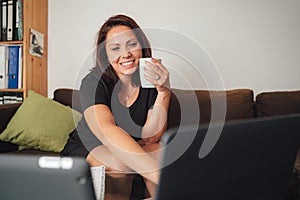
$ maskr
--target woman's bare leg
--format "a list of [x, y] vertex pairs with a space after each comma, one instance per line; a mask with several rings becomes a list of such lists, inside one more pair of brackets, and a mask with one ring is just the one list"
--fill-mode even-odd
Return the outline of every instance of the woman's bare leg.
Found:
[[[101, 162], [92, 155], [95, 153], [89, 153], [86, 160], [90, 164], [91, 168], [93, 166], [98, 166], [103, 165], [106, 167], [105, 186], [105, 198], [106, 200], [113, 199], [127, 200], [131, 198], [130, 197], [132, 187], [132, 183], [134, 176], [134, 174], [130, 174], [118, 171], [107, 165], [105, 164], [112, 162], [112, 157], [114, 157], [111, 153], [105, 150], [104, 151], [100, 153], [107, 153], [112, 155], [105, 155], [103, 159], [105, 159], [105, 157], [109, 157], [110, 160]], [[118, 168], [127, 168], [124, 166], [118, 166]], [[114, 162], [117, 163], [120, 165], [120, 162]]]
[[[162, 147], [162, 145], [158, 143], [155, 143], [153, 144], [142, 146], [145, 151], [149, 153], [151, 153], [152, 152], [151, 156], [155, 158], [159, 163], [161, 156], [158, 150]], [[154, 198], [156, 193], [157, 185], [154, 183], [144, 178], [145, 183], [149, 193], [150, 193], [150, 196]], [[153, 152], [157, 151], [156, 153]], [[154, 170], [156, 170], [155, 168]], [[159, 170], [158, 168], [157, 170]]]

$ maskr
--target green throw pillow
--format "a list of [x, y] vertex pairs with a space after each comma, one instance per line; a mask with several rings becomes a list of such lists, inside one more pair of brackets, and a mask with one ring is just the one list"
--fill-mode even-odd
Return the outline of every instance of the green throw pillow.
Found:
[[33, 91], [29, 91], [28, 96], [14, 115], [4, 131], [0, 135], [0, 140], [9, 141], [24, 147], [43, 150], [47, 151], [60, 152], [63, 148], [67, 141], [69, 133], [74, 130], [82, 115], [78, 112], [51, 99], [49, 99], [38, 94]]

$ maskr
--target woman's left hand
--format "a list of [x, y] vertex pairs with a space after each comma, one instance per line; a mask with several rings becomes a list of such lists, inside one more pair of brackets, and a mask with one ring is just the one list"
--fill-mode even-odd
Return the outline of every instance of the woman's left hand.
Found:
[[160, 92], [168, 91], [170, 86], [169, 77], [169, 72], [165, 66], [160, 63], [157, 59], [152, 58], [152, 62], [150, 62], [146, 61], [146, 64], [149, 69], [145, 68], [145, 72], [149, 74], [151, 76], [145, 76], [146, 79], [156, 86], [157, 91]]

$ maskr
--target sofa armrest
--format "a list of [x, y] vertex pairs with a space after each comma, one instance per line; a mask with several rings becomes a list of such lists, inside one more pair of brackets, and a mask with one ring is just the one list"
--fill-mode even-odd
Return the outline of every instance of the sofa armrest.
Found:
[[18, 109], [20, 107], [21, 103], [15, 103], [13, 104], [5, 104], [0, 106], [0, 134], [4, 131], [7, 125]]
[[[14, 104], [5, 104], [0, 106], [0, 134], [4, 131], [8, 124], [11, 119], [14, 115], [18, 109], [20, 107], [21, 103], [16, 103]], [[9, 142], [1, 141], [0, 139], [0, 153], [2, 153], [14, 151], [18, 149], [18, 145], [13, 144]]]

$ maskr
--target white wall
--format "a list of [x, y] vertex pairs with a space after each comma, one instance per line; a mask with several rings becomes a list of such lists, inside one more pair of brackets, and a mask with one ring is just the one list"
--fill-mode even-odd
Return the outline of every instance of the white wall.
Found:
[[[193, 88], [219, 89], [222, 83], [225, 89], [242, 88], [251, 88], [257, 93], [264, 91], [300, 89], [300, 0], [188, 0], [184, 1], [168, 0], [153, 0], [149, 1], [133, 0], [112, 0], [108, 1], [94, 0], [83, 1], [79, 0], [49, 0], [49, 73], [48, 93], [50, 98], [56, 88], [65, 87], [78, 88], [80, 80], [85, 73], [92, 67], [91, 53], [98, 29], [109, 16], [120, 13], [126, 14], [133, 17], [142, 28], [153, 28], [164, 29], [164, 33], [169, 33], [175, 38], [169, 51], [160, 51], [154, 52], [155, 56], [161, 57], [163, 61], [170, 69], [172, 77], [172, 83], [174, 87], [188, 87], [189, 83]], [[205, 48], [215, 65], [210, 69], [205, 67], [197, 53], [201, 51], [201, 46]], [[153, 37], [149, 37], [152, 44], [159, 45], [160, 39], [156, 31]], [[182, 82], [182, 78], [188, 79], [188, 82]], [[184, 44], [191, 44], [190, 48]], [[163, 41], [165, 36], [161, 33]]]

